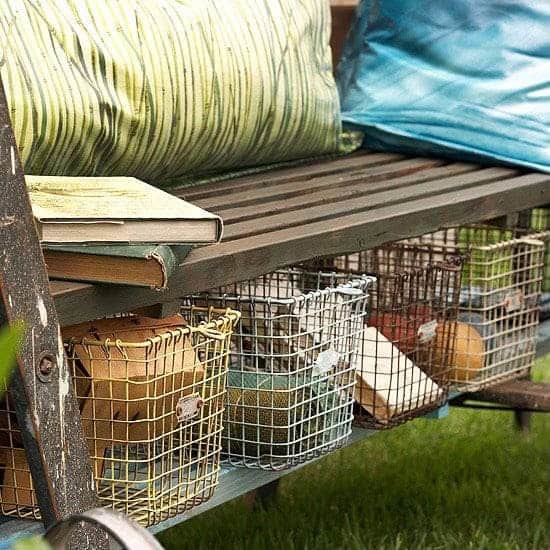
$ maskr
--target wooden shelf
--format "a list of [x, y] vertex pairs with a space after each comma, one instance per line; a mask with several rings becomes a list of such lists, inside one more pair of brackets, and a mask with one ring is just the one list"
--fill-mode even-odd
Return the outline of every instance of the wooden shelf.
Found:
[[223, 243], [193, 250], [184, 261], [170, 281], [169, 288], [164, 292], [112, 285], [94, 285], [55, 281], [51, 287], [61, 325], [72, 324], [179, 298], [184, 295], [255, 277], [278, 268], [321, 256], [349, 253], [461, 223], [471, 223], [550, 203], [550, 174], [530, 173], [515, 168], [493, 167], [363, 151], [355, 154], [176, 191], [175, 194], [221, 215], [226, 223]]
[[[198, 506], [183, 514], [174, 517], [149, 528], [151, 532], [156, 533], [161, 532], [189, 519], [265, 485], [324, 457], [320, 457], [312, 461], [307, 462], [288, 469], [277, 471], [268, 471], [256, 469], [249, 469], [226, 466], [222, 471], [218, 488], [212, 498], [203, 504]], [[353, 433], [345, 446], [349, 446], [379, 432], [354, 427]]]
[[[158, 533], [247, 493], [295, 471], [312, 462], [310, 461], [291, 468], [279, 471], [267, 471], [256, 469], [250, 469], [240, 468], [224, 465], [220, 475], [219, 486], [211, 499], [203, 504], [195, 507], [187, 512], [171, 518], [149, 528], [151, 532]], [[8, 550], [16, 539], [23, 536], [30, 536], [44, 533], [41, 522], [6, 518], [4, 523], [0, 523], [0, 550]], [[351, 445], [378, 432], [354, 427], [353, 433], [345, 446]]]

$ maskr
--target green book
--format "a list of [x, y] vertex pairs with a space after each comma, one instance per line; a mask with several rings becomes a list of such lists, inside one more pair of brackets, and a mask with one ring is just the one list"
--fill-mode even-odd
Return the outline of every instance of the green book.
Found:
[[87, 245], [85, 246], [67, 246], [45, 247], [43, 251], [50, 278], [97, 283], [119, 284], [148, 287], [161, 290], [167, 287], [171, 275], [193, 247], [181, 245], [176, 246], [158, 245]]

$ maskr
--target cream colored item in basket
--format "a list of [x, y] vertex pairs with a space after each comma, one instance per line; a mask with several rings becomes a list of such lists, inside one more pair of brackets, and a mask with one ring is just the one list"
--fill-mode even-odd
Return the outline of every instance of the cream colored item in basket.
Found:
[[441, 388], [379, 331], [374, 327], [365, 327], [361, 355], [357, 359], [356, 381], [355, 396], [360, 406], [382, 423], [386, 423], [394, 416], [407, 411], [412, 410], [436, 401], [442, 396], [443, 392]]

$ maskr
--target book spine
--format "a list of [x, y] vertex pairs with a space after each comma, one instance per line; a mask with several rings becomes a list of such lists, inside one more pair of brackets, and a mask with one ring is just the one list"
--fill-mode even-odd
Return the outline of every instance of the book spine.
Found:
[[157, 247], [150, 252], [145, 258], [149, 260], [152, 259], [158, 262], [161, 268], [162, 276], [162, 282], [160, 286], [152, 286], [151, 288], [155, 290], [163, 290], [167, 288], [169, 277], [176, 267], [177, 265], [177, 258], [169, 247]]

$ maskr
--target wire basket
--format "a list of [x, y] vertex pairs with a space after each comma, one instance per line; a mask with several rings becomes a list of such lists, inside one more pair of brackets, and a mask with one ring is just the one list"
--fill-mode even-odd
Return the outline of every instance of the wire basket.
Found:
[[[531, 212], [531, 230], [538, 232], [545, 232], [550, 231], [550, 208], [534, 208]], [[544, 272], [543, 276], [542, 291], [545, 293], [550, 293], [550, 240], [545, 238]]]
[[233, 465], [275, 470], [282, 469], [318, 456], [342, 445], [351, 433], [353, 397], [355, 378], [351, 357], [360, 338], [366, 312], [368, 278], [360, 277], [350, 280], [346, 278], [294, 269], [286, 269], [202, 295], [199, 299], [217, 307], [231, 307], [241, 310], [242, 319], [234, 339], [228, 376], [228, 396], [223, 437], [224, 454]]
[[357, 374], [355, 420], [360, 426], [375, 429], [389, 428], [440, 407], [448, 398], [452, 351], [455, 340], [462, 256], [455, 254], [441, 254], [443, 250], [428, 246], [412, 246], [400, 244], [392, 244], [382, 247], [342, 256], [317, 260], [316, 267], [346, 274], [368, 273], [376, 277], [371, 294], [368, 321], [356, 361]]
[[527, 375], [534, 361], [544, 256], [544, 243], [550, 233], [527, 233], [524, 229], [492, 227], [484, 224], [446, 229], [419, 237], [413, 241], [440, 245], [447, 251], [467, 252], [469, 256], [463, 267], [461, 291], [460, 295], [456, 351], [451, 379], [458, 390], [474, 391], [501, 381]]
[[[83, 430], [88, 444], [98, 495], [102, 505], [119, 510], [147, 527], [184, 511], [211, 498], [217, 482], [220, 466], [222, 419], [231, 334], [239, 314], [228, 309], [221, 310], [190, 307], [184, 310], [185, 318], [179, 315], [163, 320], [129, 316], [78, 325], [64, 330], [65, 347], [81, 414]], [[1, 512], [6, 515], [39, 519], [40, 515], [12, 403], [9, 397], [3, 402], [0, 426], [0, 459], [3, 465], [3, 481], [0, 493]]]

